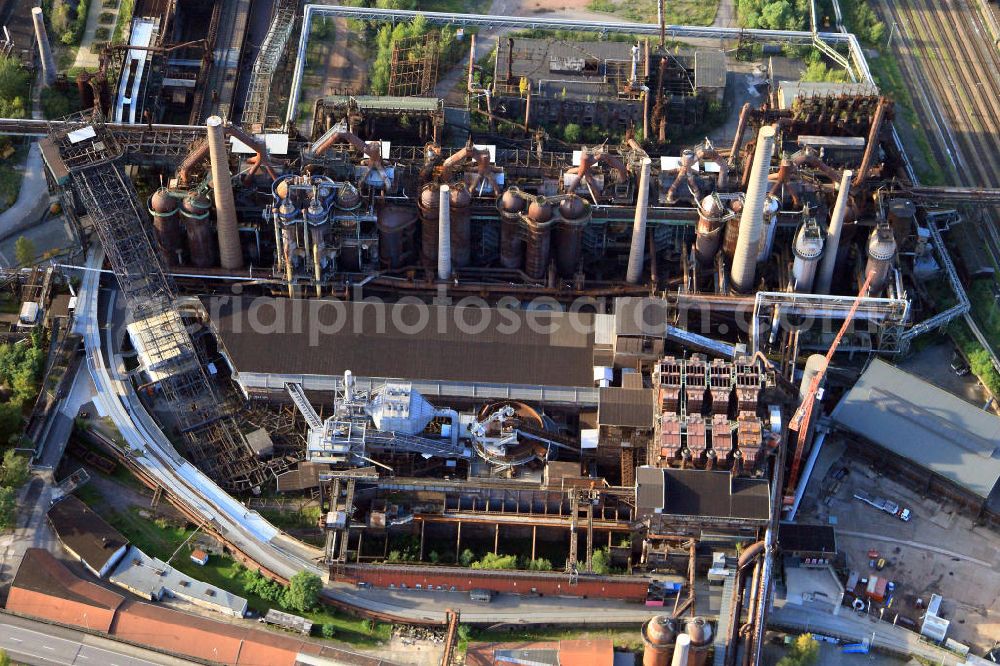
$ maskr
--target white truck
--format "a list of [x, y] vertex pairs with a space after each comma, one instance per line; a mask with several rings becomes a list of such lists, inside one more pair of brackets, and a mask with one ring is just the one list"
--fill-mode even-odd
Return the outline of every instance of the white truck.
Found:
[[895, 516], [905, 522], [910, 521], [911, 513], [909, 508], [901, 507], [895, 502], [878, 496], [872, 496], [865, 492], [861, 491], [854, 492], [854, 498], [870, 505], [875, 508]]

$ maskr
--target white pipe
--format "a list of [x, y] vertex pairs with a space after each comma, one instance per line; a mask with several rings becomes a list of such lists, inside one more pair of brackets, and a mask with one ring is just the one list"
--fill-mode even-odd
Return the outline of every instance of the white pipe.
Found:
[[39, 49], [44, 81], [45, 85], [50, 85], [55, 82], [56, 74], [56, 68], [53, 54], [44, 23], [43, 11], [41, 7], [35, 7], [31, 9], [37, 45]]
[[438, 241], [438, 279], [447, 281], [451, 276], [451, 256], [450, 193], [449, 185], [441, 185], [439, 193], [439, 218]]
[[774, 149], [776, 130], [773, 126], [765, 125], [760, 128], [756, 144], [754, 158], [739, 227], [739, 233], [730, 275], [732, 288], [739, 293], [747, 293], [753, 290], [757, 260], [763, 224], [763, 214], [768, 188], [769, 168]]
[[828, 294], [832, 286], [832, 280], [835, 268], [841, 234], [846, 211], [851, 182], [853, 177], [853, 171], [845, 170], [842, 175], [837, 198], [828, 229], [825, 252], [821, 260], [819, 271], [814, 291], [823, 294]]
[[629, 258], [626, 279], [629, 284], [638, 284], [642, 277], [644, 256], [646, 241], [646, 227], [649, 191], [649, 179], [652, 160], [648, 157], [644, 157], [641, 164], [641, 168]]
[[691, 641], [690, 636], [686, 633], [682, 633], [677, 636], [672, 659], [671, 666], [687, 666], [688, 664]]

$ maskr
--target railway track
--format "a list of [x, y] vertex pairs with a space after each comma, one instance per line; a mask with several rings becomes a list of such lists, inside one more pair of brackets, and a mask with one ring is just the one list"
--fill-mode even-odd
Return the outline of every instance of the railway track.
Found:
[[[1000, 133], [997, 129], [997, 120], [1000, 116], [1000, 55], [994, 46], [990, 31], [983, 18], [969, 0], [877, 0], [877, 9], [887, 24], [898, 26], [897, 43], [901, 44], [899, 63], [904, 76], [910, 83], [918, 114], [932, 122], [931, 138], [936, 151], [956, 182], [971, 187], [992, 187], [1000, 183]], [[993, 209], [986, 222], [977, 226], [978, 234], [995, 262], [1000, 264], [1000, 211]]]

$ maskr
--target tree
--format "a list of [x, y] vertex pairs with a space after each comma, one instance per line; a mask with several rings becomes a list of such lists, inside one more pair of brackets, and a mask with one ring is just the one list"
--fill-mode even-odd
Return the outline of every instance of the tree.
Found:
[[531, 559], [527, 567], [529, 570], [540, 571], [552, 571], [553, 569], [551, 562], [547, 559], [543, 558]]
[[0, 486], [0, 529], [6, 529], [14, 526], [16, 517], [16, 492], [13, 488], [5, 486]]
[[818, 662], [819, 654], [819, 643], [809, 634], [803, 634], [797, 637], [787, 654], [779, 660], [777, 666], [812, 666]]
[[11, 118], [27, 118], [26, 101], [29, 95], [30, 75], [21, 64], [18, 58], [11, 56], [0, 56], [0, 116]]
[[573, 123], [568, 123], [563, 129], [563, 135], [566, 142], [571, 143], [579, 143], [582, 136], [582, 129], [580, 125]]
[[281, 598], [281, 605], [286, 608], [300, 612], [307, 612], [316, 608], [323, 585], [319, 576], [307, 571], [300, 571], [290, 579], [290, 583]]
[[332, 624], [327, 623], [322, 625], [321, 632], [323, 637], [329, 639], [333, 639], [336, 635], [336, 626]]
[[470, 567], [475, 560], [475, 554], [470, 549], [466, 549], [461, 552], [459, 559], [459, 564], [464, 567]]
[[10, 666], [12, 662], [9, 656], [6, 651], [7, 650], [0, 649], [0, 666]]
[[37, 255], [36, 247], [32, 241], [26, 237], [22, 235], [15, 241], [15, 260], [18, 265], [23, 266], [29, 266], [33, 264]]
[[20, 434], [22, 429], [22, 415], [19, 406], [13, 403], [8, 402], [6, 403], [0, 403], [0, 443], [5, 443], [11, 441], [11, 438]]
[[611, 572], [610, 559], [610, 555], [606, 547], [598, 550], [594, 551], [591, 561], [592, 569], [593, 573], [601, 575], [605, 575]]
[[0, 467], [0, 484], [13, 488], [18, 488], [27, 480], [29, 473], [28, 459], [18, 454], [12, 449], [5, 451], [3, 458], [2, 467]]

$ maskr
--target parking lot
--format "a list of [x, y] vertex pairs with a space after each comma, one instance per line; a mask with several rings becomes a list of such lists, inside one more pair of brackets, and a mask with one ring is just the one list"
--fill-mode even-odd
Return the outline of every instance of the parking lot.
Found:
[[[934, 497], [923, 497], [884, 476], [868, 465], [848, 459], [843, 440], [830, 436], [819, 458], [797, 518], [797, 522], [830, 523], [836, 525], [838, 549], [846, 555], [846, 566], [864, 578], [872, 574], [885, 576], [896, 584], [895, 597], [883, 616], [887, 619], [897, 612], [919, 623], [923, 612], [917, 605], [918, 598], [926, 603], [933, 592], [943, 596], [942, 615], [951, 621], [948, 637], [973, 647], [973, 652], [980, 655], [1000, 638], [1000, 536], [986, 528], [974, 527], [970, 519], [957, 514], [952, 506]], [[856, 490], [887, 498], [911, 510], [911, 519], [906, 522], [853, 498]], [[869, 550], [875, 550], [887, 561], [883, 572], [874, 571], [869, 564]], [[847, 467], [848, 474], [837, 482], [838, 471]], [[872, 613], [880, 609], [873, 603]]]

